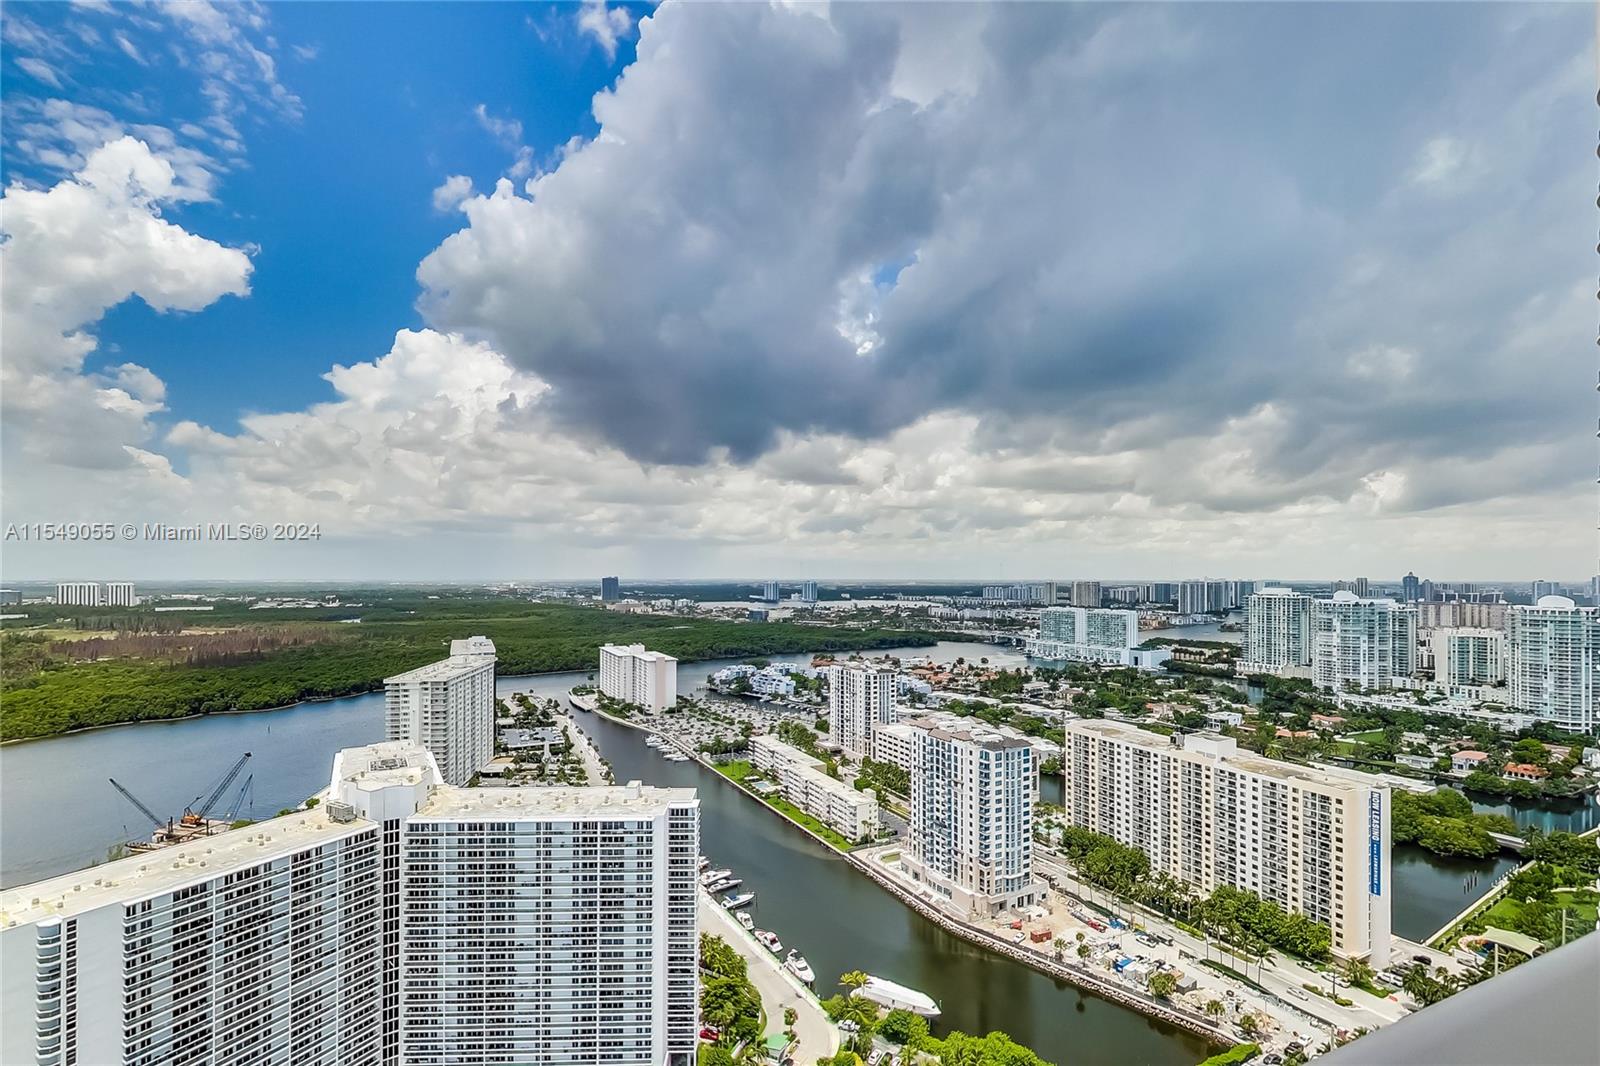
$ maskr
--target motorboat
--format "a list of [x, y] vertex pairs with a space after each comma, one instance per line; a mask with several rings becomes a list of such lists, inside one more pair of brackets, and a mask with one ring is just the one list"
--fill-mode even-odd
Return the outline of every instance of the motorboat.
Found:
[[698, 855], [697, 860], [698, 870], [702, 872], [706, 871], [711, 866], [711, 861], [706, 855]]
[[736, 887], [742, 884], [742, 879], [735, 877], [726, 877], [708, 885], [707, 890], [713, 893], [722, 892]]
[[719, 901], [725, 909], [731, 911], [747, 905], [754, 901], [755, 897], [754, 891], [748, 891], [734, 895], [725, 896]]
[[679, 751], [666, 751], [663, 756], [667, 761], [676, 762], [683, 762], [690, 761], [689, 756]]
[[925, 1017], [937, 1017], [941, 1012], [935, 1001], [924, 993], [889, 980], [870, 975], [860, 990], [862, 996], [889, 1009], [905, 1009]]
[[652, 734], [647, 737], [645, 743], [652, 748], [660, 748], [669, 743], [664, 737], [658, 734]]
[[792, 949], [788, 953], [784, 964], [799, 980], [808, 985], [814, 982], [814, 972], [803, 955]]
[[775, 933], [765, 930], [757, 929], [754, 934], [756, 939], [773, 954], [777, 955], [783, 951], [783, 946]]
[[712, 870], [702, 873], [700, 879], [702, 884], [708, 885], [732, 875], [731, 869], [722, 868], [720, 869]]
[[736, 918], [741, 927], [748, 931], [753, 931], [753, 919], [747, 911], [741, 911], [736, 914]]

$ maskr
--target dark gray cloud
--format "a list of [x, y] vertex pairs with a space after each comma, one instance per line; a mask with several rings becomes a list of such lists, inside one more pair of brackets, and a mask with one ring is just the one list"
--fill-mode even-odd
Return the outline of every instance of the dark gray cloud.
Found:
[[[1147, 462], [1078, 473], [1084, 484], [1248, 512], [1306, 499], [1349, 499], [1387, 471], [1394, 505], [1424, 507], [1462, 494], [1423, 488], [1445, 462], [1470, 462], [1485, 498], [1526, 484], [1526, 464], [1500, 455], [1535, 444], [1559, 468], [1582, 458], [1566, 426], [1587, 413], [1579, 351], [1593, 316], [1576, 295], [1590, 270], [1585, 242], [1591, 138], [1584, 11], [1519, 5], [1311, 6], [834, 5], [827, 14], [765, 5], [664, 5], [640, 25], [638, 60], [594, 106], [603, 132], [523, 192], [508, 187], [466, 205], [469, 224], [422, 263], [423, 311], [434, 324], [481, 337], [553, 386], [548, 402], [566, 426], [652, 463], [748, 462], [777, 447], [783, 431], [879, 438], [933, 411], [973, 412], [996, 449], [1042, 433], [1066, 457], [1138, 451]], [[1187, 437], [1229, 437], [1229, 424], [1251, 425], [1228, 464], [1251, 482], [1218, 481], [1163, 444]], [[806, 484], [832, 483], [819, 467], [788, 472]]]

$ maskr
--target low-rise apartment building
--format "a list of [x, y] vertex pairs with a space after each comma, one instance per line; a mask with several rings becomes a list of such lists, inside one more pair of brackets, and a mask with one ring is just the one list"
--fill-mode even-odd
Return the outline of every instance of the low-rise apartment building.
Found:
[[821, 761], [771, 735], [753, 736], [749, 742], [750, 759], [754, 767], [773, 778], [785, 799], [852, 841], [858, 842], [872, 839], [879, 827], [879, 805], [871, 790], [859, 791], [827, 774]]

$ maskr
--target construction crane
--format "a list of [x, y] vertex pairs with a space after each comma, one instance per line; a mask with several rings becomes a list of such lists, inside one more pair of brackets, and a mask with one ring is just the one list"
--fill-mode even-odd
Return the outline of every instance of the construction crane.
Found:
[[250, 795], [253, 783], [253, 774], [247, 775], [236, 796], [231, 806], [226, 812], [223, 818], [230, 826], [236, 821], [248, 795]]
[[173, 835], [173, 826], [171, 818], [164, 819], [157, 815], [126, 788], [113, 779], [108, 778], [109, 783], [150, 821], [155, 832], [169, 838]]
[[190, 827], [203, 827], [207, 825], [206, 817], [232, 783], [251, 757], [252, 753], [246, 751], [232, 766], [202, 803], [199, 796], [186, 808], [181, 818], [181, 824]]
[[170, 820], [159, 817], [155, 814], [126, 788], [112, 778], [108, 778], [109, 783], [125, 798], [150, 820], [153, 827], [159, 827]]

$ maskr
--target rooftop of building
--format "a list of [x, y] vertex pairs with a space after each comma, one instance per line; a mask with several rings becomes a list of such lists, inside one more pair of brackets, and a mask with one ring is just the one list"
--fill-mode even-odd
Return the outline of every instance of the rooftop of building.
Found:
[[359, 818], [349, 822], [334, 822], [325, 805], [149, 852], [143, 853], [0, 892], [0, 929], [55, 917], [71, 917], [106, 905], [133, 902], [171, 892], [230, 870], [278, 858], [306, 848], [332, 843], [374, 825]]
[[445, 786], [436, 788], [413, 818], [423, 820], [449, 820], [487, 816], [498, 818], [538, 817], [550, 820], [638, 816], [663, 812], [669, 807], [697, 803], [695, 789], [645, 786], [636, 781], [626, 785], [590, 787], [460, 788]]
[[492, 654], [453, 655], [438, 661], [385, 679], [385, 683], [442, 682], [465, 676], [488, 667], [492, 669], [494, 662]]
[[907, 720], [906, 724], [925, 731], [938, 738], [968, 743], [991, 750], [1002, 750], [1032, 747], [1027, 737], [1018, 733], [1007, 734], [985, 723], [975, 723], [968, 719], [961, 719], [957, 722], [948, 721], [951, 716], [946, 713]]
[[601, 647], [601, 651], [619, 655], [625, 655], [649, 661], [663, 661], [678, 662], [674, 657], [661, 652], [648, 650], [643, 644], [622, 645], [606, 644]]
[[[1143, 729], [1133, 724], [1102, 719], [1069, 721], [1065, 726], [1068, 733], [1089, 733], [1155, 750], [1175, 754], [1181, 753], [1206, 755], [1235, 769], [1290, 782], [1303, 782], [1354, 790], [1370, 788], [1380, 783], [1370, 775], [1333, 767], [1313, 767], [1271, 759], [1238, 748], [1218, 754], [1209, 753], [1199, 747], [1185, 748], [1174, 744], [1175, 738]], [[1230, 738], [1214, 734], [1201, 733], [1183, 735], [1205, 744], [1219, 742], [1236, 743]]]

